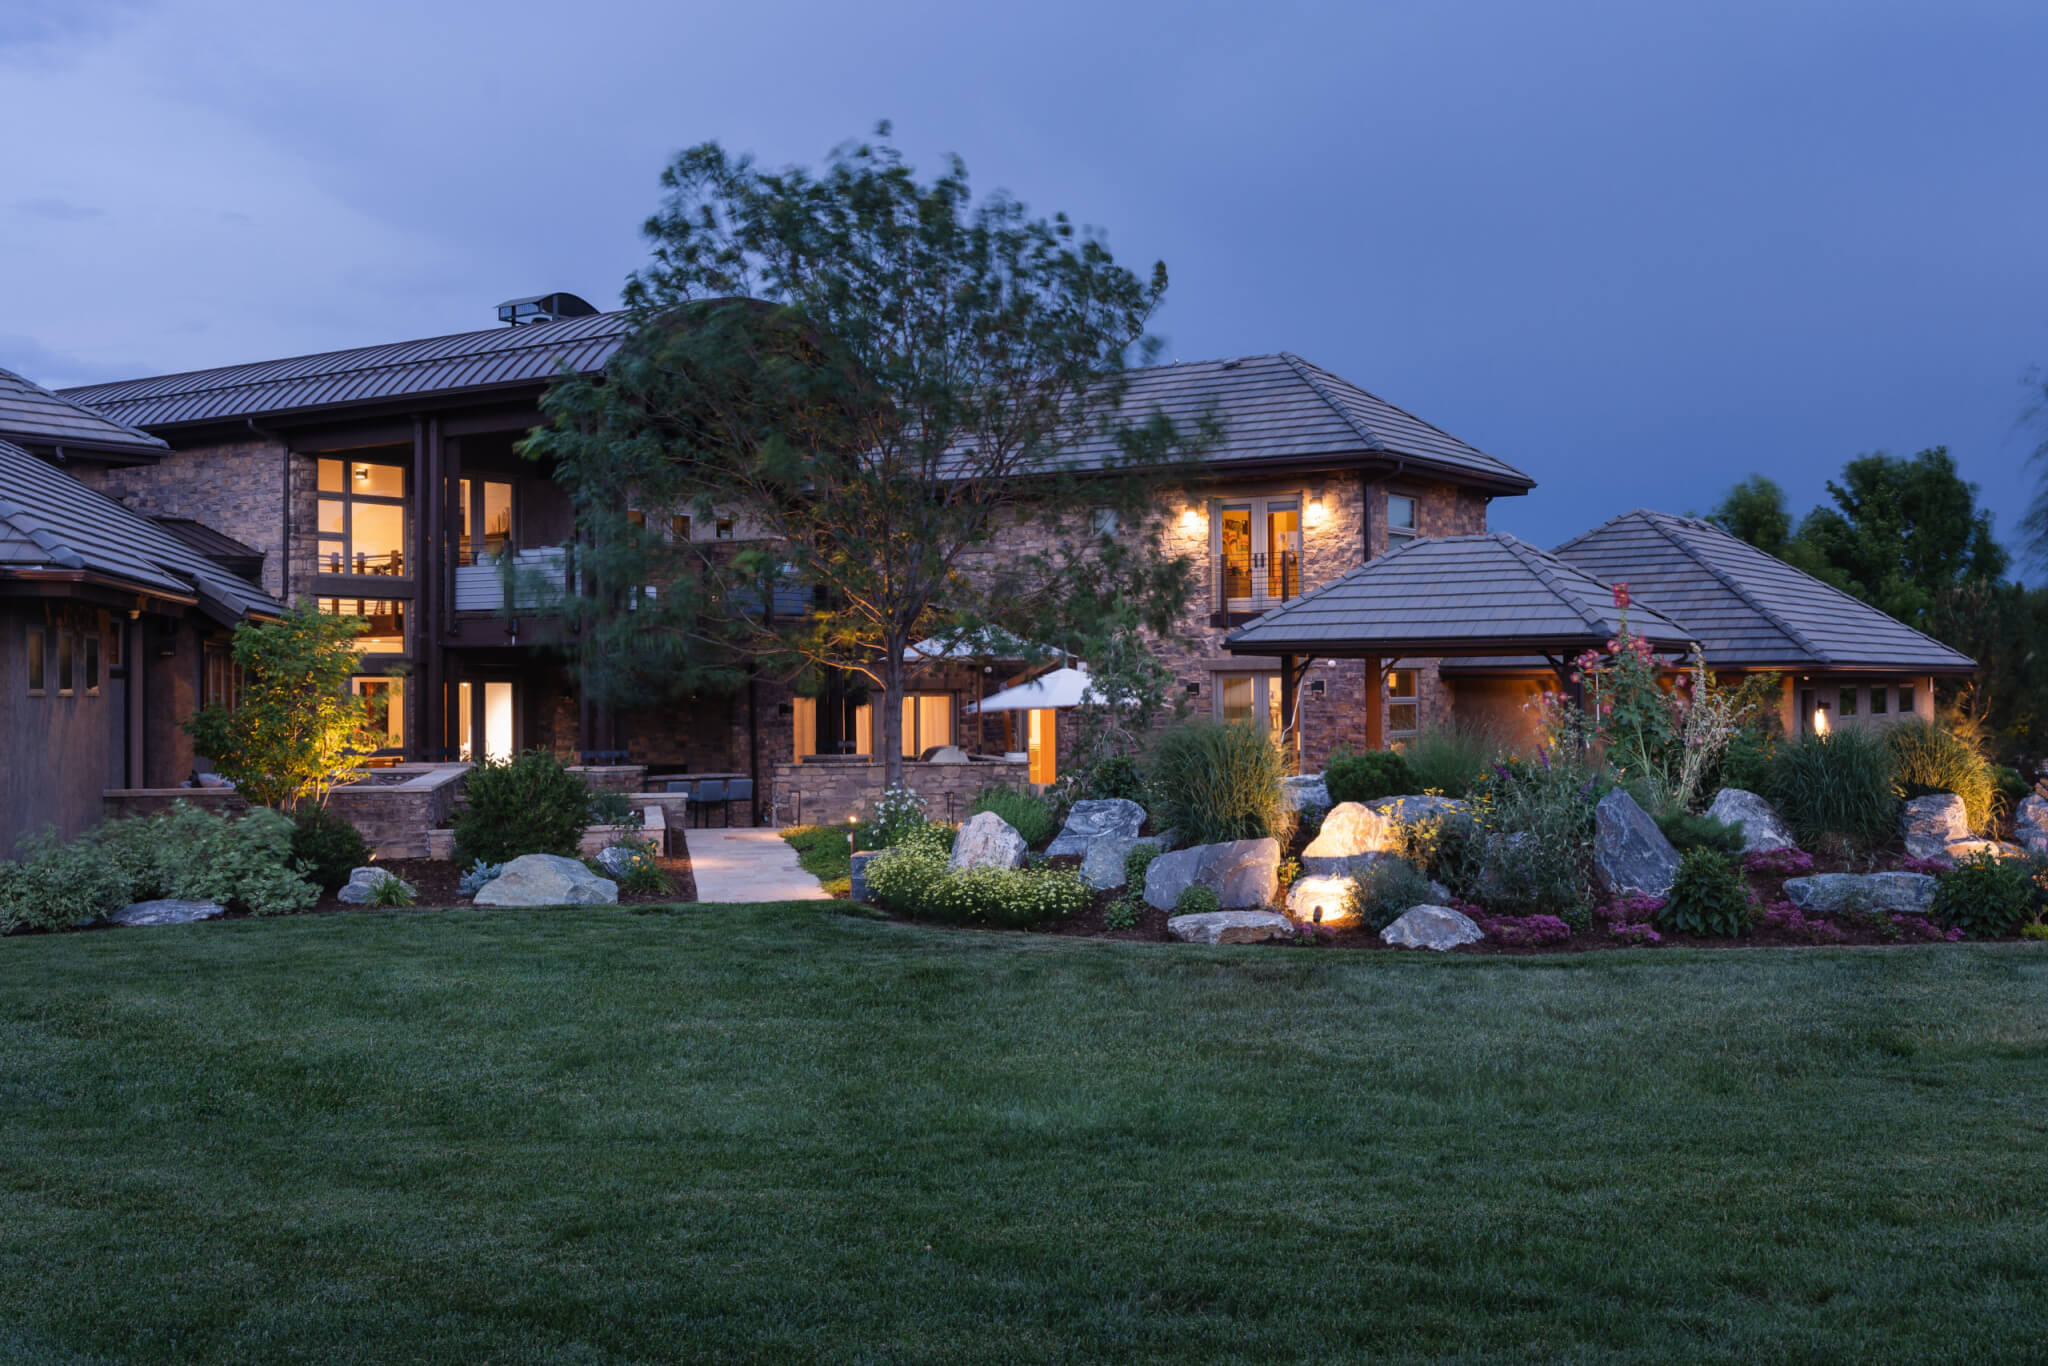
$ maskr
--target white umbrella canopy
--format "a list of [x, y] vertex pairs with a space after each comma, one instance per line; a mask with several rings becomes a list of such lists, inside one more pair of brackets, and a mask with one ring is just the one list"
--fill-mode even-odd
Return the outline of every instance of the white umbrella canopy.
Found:
[[1005, 632], [991, 628], [986, 628], [952, 640], [942, 636], [931, 637], [906, 647], [905, 663], [922, 663], [944, 661], [963, 662], [981, 660], [1021, 660], [1035, 656], [1054, 656], [1057, 652], [1026, 644]]
[[1087, 703], [1099, 704], [1108, 701], [1105, 695], [1095, 689], [1089, 675], [1082, 668], [1062, 667], [1022, 684], [998, 692], [976, 704], [971, 703], [962, 708], [964, 714], [1010, 711], [1067, 708]]

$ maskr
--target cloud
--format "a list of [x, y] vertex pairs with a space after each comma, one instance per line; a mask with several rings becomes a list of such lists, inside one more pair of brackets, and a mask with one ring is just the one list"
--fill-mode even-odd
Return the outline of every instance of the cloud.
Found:
[[33, 217], [43, 218], [58, 222], [76, 222], [106, 216], [106, 210], [94, 206], [77, 203], [59, 196], [47, 195], [15, 202], [16, 212]]

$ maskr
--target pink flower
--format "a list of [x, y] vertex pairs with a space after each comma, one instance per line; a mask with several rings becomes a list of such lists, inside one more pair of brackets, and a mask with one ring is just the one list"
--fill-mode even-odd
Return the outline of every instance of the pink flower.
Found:
[[1623, 581], [1615, 584], [1613, 588], [1613, 599], [1615, 607], [1626, 610], [1630, 605], [1630, 596], [1627, 583]]

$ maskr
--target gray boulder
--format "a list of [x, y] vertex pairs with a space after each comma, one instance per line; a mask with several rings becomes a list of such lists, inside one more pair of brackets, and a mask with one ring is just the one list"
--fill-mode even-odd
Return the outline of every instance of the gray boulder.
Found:
[[111, 923], [123, 926], [138, 927], [193, 923], [222, 916], [226, 909], [219, 904], [207, 901], [172, 899], [158, 899], [129, 904], [111, 913], [107, 918]]
[[1109, 837], [1090, 844], [1083, 856], [1081, 871], [1083, 879], [1095, 890], [1108, 890], [1124, 886], [1126, 882], [1125, 867], [1127, 856], [1140, 845], [1147, 845], [1163, 851], [1166, 847], [1155, 837]]
[[1680, 857], [1653, 820], [1626, 791], [1616, 789], [1601, 800], [1595, 808], [1594, 864], [1601, 886], [1610, 896], [1639, 895], [1662, 897], [1669, 893], [1678, 869]]
[[1820, 874], [1786, 880], [1784, 887], [1786, 897], [1802, 910], [1829, 912], [1883, 911], [1905, 913], [1925, 913], [1931, 906], [1937, 880], [1931, 875], [1897, 872], [1870, 874]]
[[1725, 788], [1719, 791], [1706, 813], [1709, 818], [1742, 829], [1742, 853], [1765, 852], [1797, 847], [1794, 837], [1771, 805], [1759, 795], [1742, 789]]
[[2048, 853], [2048, 800], [2037, 793], [2030, 793], [2019, 805], [2015, 813], [2015, 838], [2030, 853]]
[[1222, 909], [1265, 907], [1278, 895], [1279, 845], [1269, 838], [1196, 846], [1162, 855], [1149, 864], [1144, 891], [1147, 903], [1158, 909], [1172, 909], [1181, 892], [1196, 884], [1216, 891]]
[[599, 851], [594, 857], [594, 861], [615, 879], [623, 877], [636, 868], [657, 866], [651, 854], [645, 849], [635, 845], [622, 844], [609, 846]]
[[1168, 933], [1175, 939], [1190, 943], [1209, 944], [1252, 943], [1291, 938], [1295, 931], [1293, 923], [1286, 916], [1266, 911], [1229, 910], [1172, 917], [1167, 922]]
[[415, 895], [417, 890], [384, 867], [364, 866], [352, 869], [347, 883], [335, 893], [338, 900], [346, 904], [367, 905], [374, 901], [377, 888], [386, 882], [398, 882], [405, 890], [407, 896]]
[[1324, 779], [1320, 773], [1283, 778], [1281, 782], [1282, 796], [1289, 808], [1298, 811], [1308, 807], [1327, 809], [1332, 805]]
[[1396, 831], [1395, 822], [1366, 804], [1347, 801], [1331, 808], [1326, 814], [1316, 837], [1303, 850], [1304, 867], [1319, 866], [1319, 861], [1349, 859], [1365, 853], [1383, 853], [1393, 850]]
[[849, 893], [850, 899], [856, 902], [863, 902], [867, 900], [866, 870], [868, 863], [882, 851], [870, 850], [854, 852], [850, 857], [850, 884]]
[[1026, 841], [1016, 829], [994, 812], [981, 812], [971, 817], [960, 826], [948, 863], [949, 871], [985, 867], [1012, 869], [1020, 865], [1027, 848]]
[[617, 903], [617, 884], [595, 873], [578, 860], [546, 854], [528, 854], [506, 863], [504, 871], [479, 891], [473, 901], [477, 906], [549, 906]]
[[1421, 905], [1410, 909], [1380, 932], [1383, 942], [1396, 947], [1428, 949], [1442, 951], [1482, 940], [1485, 936], [1475, 922], [1460, 912], [1445, 906]]
[[1077, 801], [1071, 808], [1065, 826], [1046, 850], [1047, 856], [1082, 855], [1090, 843], [1103, 838], [1137, 836], [1146, 819], [1146, 811], [1138, 803], [1125, 799], [1113, 798]]
[[1949, 857], [1949, 845], [1973, 839], [1962, 798], [1950, 793], [1936, 793], [1910, 799], [1904, 805], [1901, 816], [1901, 830], [1908, 855], [1917, 858]]

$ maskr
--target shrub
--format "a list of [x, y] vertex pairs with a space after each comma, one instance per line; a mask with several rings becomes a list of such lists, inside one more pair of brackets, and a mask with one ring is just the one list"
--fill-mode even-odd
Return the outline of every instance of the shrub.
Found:
[[992, 812], [1010, 824], [1031, 848], [1041, 847], [1051, 841], [1058, 829], [1050, 804], [1040, 796], [1008, 787], [992, 786], [983, 789], [977, 794], [969, 808], [969, 815]]
[[129, 883], [89, 840], [65, 844], [51, 830], [23, 839], [16, 862], [0, 862], [0, 934], [23, 929], [63, 929], [91, 923], [130, 902]]
[[455, 838], [459, 859], [502, 863], [526, 854], [543, 853], [574, 858], [588, 824], [592, 796], [581, 775], [570, 772], [548, 751], [529, 749], [509, 759], [482, 759], [466, 775], [466, 806], [455, 816]]
[[1177, 916], [1218, 912], [1221, 908], [1218, 894], [1212, 889], [1198, 884], [1186, 887], [1177, 895], [1172, 912]]
[[300, 871], [323, 890], [332, 892], [346, 883], [352, 870], [369, 862], [370, 850], [365, 840], [351, 822], [323, 808], [308, 805], [295, 814], [291, 843], [292, 861]]
[[1789, 877], [1812, 873], [1815, 865], [1812, 856], [1796, 848], [1761, 850], [1747, 854], [1743, 860], [1744, 870], [1751, 873]]
[[1976, 748], [1944, 727], [1916, 719], [1894, 725], [1884, 734], [1894, 760], [1893, 779], [1905, 798], [1950, 792], [1962, 799], [1971, 830], [1982, 833], [1992, 820], [1998, 789], [1992, 765]]
[[1732, 788], [1761, 793], [1768, 783], [1771, 764], [1783, 741], [1774, 723], [1770, 725], [1760, 724], [1745, 725], [1732, 736], [1720, 758], [1713, 786], [1717, 788]]
[[1126, 896], [1111, 902], [1105, 910], [1104, 917], [1105, 928], [1112, 931], [1130, 930], [1137, 927], [1142, 917], [1142, 904], [1136, 899]]
[[1429, 728], [1404, 745], [1401, 752], [1417, 785], [1408, 791], [1431, 791], [1463, 799], [1476, 787], [1505, 752], [1505, 747], [1494, 732], [1467, 723]]
[[1571, 937], [1572, 929], [1562, 919], [1547, 915], [1519, 917], [1487, 916], [1474, 917], [1479, 927], [1488, 938], [1509, 946], [1532, 947], [1564, 942]]
[[1656, 812], [1654, 819], [1669, 842], [1677, 849], [1708, 848], [1732, 855], [1741, 854], [1744, 835], [1741, 825], [1722, 822], [1704, 814], [1689, 813], [1679, 809], [1667, 809]]
[[458, 888], [459, 893], [464, 896], [473, 897], [487, 884], [502, 874], [504, 868], [504, 864], [491, 864], [479, 859], [473, 862], [469, 870], [463, 874], [459, 881]]
[[2048, 924], [2033, 923], [2022, 926], [2020, 930], [2021, 937], [2030, 940], [2039, 941], [2048, 940]]
[[1201, 722], [1169, 729], [1158, 742], [1152, 756], [1151, 786], [1155, 800], [1154, 828], [1172, 827], [1188, 845], [1273, 837], [1286, 846], [1293, 830], [1294, 814], [1286, 804], [1281, 787], [1283, 761], [1279, 748], [1262, 732], [1248, 725]]
[[1737, 937], [1747, 930], [1754, 911], [1745, 885], [1735, 865], [1719, 850], [1702, 847], [1689, 850], [1683, 855], [1669, 895], [1655, 922], [1660, 929], [1702, 935]]
[[87, 839], [126, 881], [130, 900], [165, 898], [205, 900], [257, 915], [303, 910], [318, 902], [319, 888], [299, 872], [293, 859], [294, 821], [268, 808], [254, 808], [237, 818], [178, 802], [166, 811], [150, 816], [109, 822]]
[[640, 810], [633, 802], [629, 794], [613, 790], [606, 790], [594, 793], [589, 806], [589, 821], [592, 826], [626, 826], [638, 828], [644, 819]]
[[1435, 902], [1436, 894], [1427, 877], [1412, 865], [1398, 858], [1380, 859], [1353, 878], [1352, 890], [1347, 902], [1347, 912], [1356, 915], [1367, 928], [1379, 932], [1410, 908]]
[[651, 855], [644, 858], [635, 858], [614, 878], [620, 892], [641, 895], [666, 895], [674, 890], [672, 882]]
[[1825, 944], [1846, 942], [1847, 931], [1822, 916], [1808, 916], [1796, 905], [1788, 901], [1781, 901], [1763, 909], [1757, 918], [1761, 924], [1793, 935], [1813, 944]]
[[1356, 754], [1341, 746], [1324, 764], [1324, 785], [1333, 803], [1372, 801], [1382, 797], [1417, 793], [1421, 791], [1409, 759], [1397, 751], [1370, 751]]
[[2015, 769], [2003, 766], [1993, 766], [1992, 773], [1998, 808], [2002, 813], [2011, 814], [2033, 791], [2033, 786]]
[[1600, 787], [1574, 748], [1541, 753], [1535, 761], [1515, 759], [1498, 763], [1474, 794], [1474, 812], [1483, 836], [1477, 852], [1476, 898], [1500, 915], [1554, 914], [1576, 928], [1587, 926], [1592, 899], [1591, 856], [1595, 804]]
[[1149, 802], [1150, 792], [1142, 771], [1134, 759], [1121, 755], [1114, 755], [1101, 761], [1086, 773], [1080, 786], [1083, 797], [1096, 800], [1119, 798], [1135, 801], [1143, 805]]
[[870, 812], [867, 832], [875, 848], [889, 848], [899, 843], [911, 831], [924, 828], [928, 823], [926, 804], [916, 792], [899, 784], [887, 787]]
[[414, 891], [405, 881], [394, 875], [380, 880], [371, 888], [370, 905], [387, 908], [408, 907], [414, 905], [416, 900]]
[[1484, 834], [1471, 816], [1437, 814], [1399, 822], [1393, 826], [1393, 852], [1461, 896], [1476, 895], [1482, 874], [1485, 848]]
[[932, 894], [939, 881], [947, 875], [946, 859], [922, 844], [898, 845], [880, 852], [866, 863], [865, 878], [868, 895], [875, 903], [903, 914], [915, 916], [927, 914]]
[[1156, 843], [1142, 842], [1133, 846], [1125, 855], [1124, 872], [1127, 886], [1142, 890], [1150, 864], [1165, 851]]
[[1942, 926], [1962, 929], [1970, 938], [1989, 938], [2015, 933], [2021, 925], [2034, 918], [2036, 894], [2033, 867], [2024, 858], [2001, 859], [1987, 853], [1963, 858], [1954, 871], [1938, 879], [1929, 916]]
[[1091, 891], [1078, 875], [1066, 870], [977, 868], [949, 874], [943, 849], [929, 839], [916, 839], [886, 849], [867, 865], [868, 894], [879, 904], [903, 914], [969, 923], [1024, 926], [1075, 916], [1091, 902]]
[[1810, 736], [1778, 746], [1763, 791], [1803, 844], [1814, 847], [1831, 837], [1864, 847], [1884, 842], [1895, 834], [1900, 803], [1894, 779], [1892, 750], [1882, 737], [1862, 730], [1844, 728], [1825, 738]]

